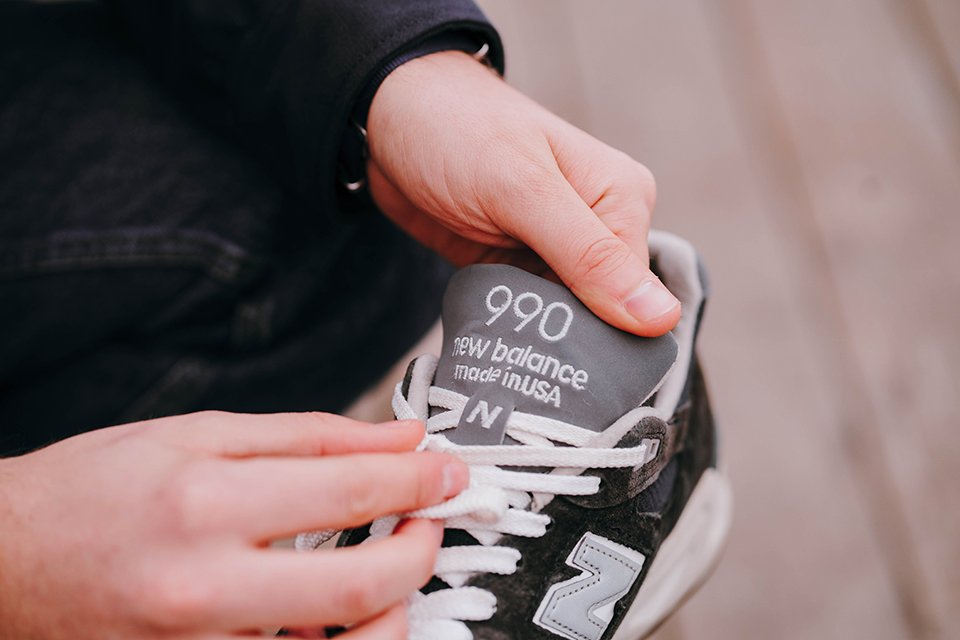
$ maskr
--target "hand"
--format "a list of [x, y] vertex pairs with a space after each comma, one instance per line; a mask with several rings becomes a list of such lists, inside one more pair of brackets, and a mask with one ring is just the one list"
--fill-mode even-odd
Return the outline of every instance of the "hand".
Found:
[[390, 538], [359, 546], [304, 554], [267, 547], [268, 541], [306, 530], [357, 526], [384, 514], [402, 512], [436, 504], [460, 491], [468, 481], [467, 467], [450, 456], [411, 452], [423, 436], [422, 425], [412, 421], [373, 426], [326, 414], [241, 415], [207, 412], [111, 428], [80, 435], [24, 456], [0, 461], [0, 638], [42, 640], [111, 638], [217, 640], [252, 634], [258, 628], [285, 626], [313, 627], [361, 622], [340, 637], [353, 640], [406, 636], [403, 600], [430, 578], [442, 534], [439, 523], [408, 520]]
[[649, 269], [647, 237], [655, 195], [655, 182], [646, 167], [568, 124], [507, 85], [492, 72], [462, 52], [441, 52], [407, 62], [388, 76], [375, 95], [368, 118], [370, 157], [368, 172], [371, 193], [380, 208], [412, 236], [458, 265], [479, 262], [508, 262], [546, 276], [551, 269], [591, 310], [610, 324], [640, 335], [660, 335], [677, 325], [681, 305]]

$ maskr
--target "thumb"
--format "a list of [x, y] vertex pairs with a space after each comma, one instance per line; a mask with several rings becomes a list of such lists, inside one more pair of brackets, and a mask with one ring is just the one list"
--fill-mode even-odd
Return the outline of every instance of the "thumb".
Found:
[[[559, 173], [552, 188], [540, 190], [535, 211], [524, 211], [513, 221], [516, 236], [538, 254], [585, 305], [606, 322], [623, 330], [643, 336], [656, 336], [664, 334], [676, 325], [680, 316], [680, 303], [650, 270], [647, 252], [639, 254], [602, 222], [565, 179]], [[633, 247], [646, 244], [636, 242], [636, 236], [647, 238], [644, 221], [637, 216], [633, 228], [622, 231], [623, 236], [633, 237]]]

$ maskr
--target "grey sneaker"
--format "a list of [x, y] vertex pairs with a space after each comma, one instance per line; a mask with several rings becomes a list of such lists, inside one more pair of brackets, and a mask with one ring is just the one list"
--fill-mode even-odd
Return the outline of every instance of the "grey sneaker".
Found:
[[[649, 237], [654, 268], [683, 304], [683, 318], [673, 333], [654, 339], [631, 336], [600, 321], [563, 287], [505, 265], [477, 265], [461, 270], [451, 279], [443, 305], [444, 342], [441, 357], [423, 356], [413, 361], [392, 402], [397, 417], [427, 419], [428, 433], [424, 448], [455, 453], [471, 466], [471, 488], [445, 504], [408, 515], [444, 519], [446, 531], [432, 581], [409, 602], [410, 639], [630, 640], [646, 636], [704, 581], [720, 555], [732, 515], [729, 485], [717, 468], [715, 427], [694, 346], [705, 299], [705, 275], [693, 247], [677, 237], [655, 232]], [[338, 544], [351, 545], [389, 534], [400, 518], [395, 516], [343, 534]]]

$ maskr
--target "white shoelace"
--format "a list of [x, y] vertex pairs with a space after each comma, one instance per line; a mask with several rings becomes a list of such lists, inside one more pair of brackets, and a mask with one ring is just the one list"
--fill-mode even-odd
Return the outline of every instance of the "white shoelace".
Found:
[[[601, 433], [542, 416], [514, 411], [506, 424], [506, 434], [524, 446], [462, 446], [453, 443], [438, 432], [456, 427], [468, 397], [432, 385], [437, 359], [432, 356], [423, 356], [415, 363], [407, 397], [398, 383], [393, 398], [393, 409], [398, 419], [426, 419], [427, 434], [419, 449], [455, 454], [470, 466], [470, 486], [459, 495], [439, 505], [406, 514], [377, 519], [370, 528], [370, 540], [389, 536], [401, 519], [413, 517], [444, 520], [445, 528], [464, 530], [481, 544], [441, 548], [433, 573], [450, 587], [414, 596], [409, 603], [410, 640], [471, 640], [473, 636], [465, 622], [488, 620], [496, 611], [496, 598], [490, 591], [465, 585], [471, 576], [481, 573], [514, 574], [522, 555], [517, 549], [496, 544], [503, 534], [527, 537], [543, 537], [551, 519], [539, 512], [557, 495], [583, 496], [595, 494], [600, 488], [600, 477], [578, 475], [588, 468], [636, 467], [647, 463], [656, 456], [657, 441], [645, 441], [633, 448], [613, 448], [623, 435], [647, 415], [663, 416], [651, 407], [640, 407], [629, 412]], [[507, 470], [499, 467], [545, 467], [553, 469], [549, 474]], [[446, 410], [428, 417], [429, 406]]]

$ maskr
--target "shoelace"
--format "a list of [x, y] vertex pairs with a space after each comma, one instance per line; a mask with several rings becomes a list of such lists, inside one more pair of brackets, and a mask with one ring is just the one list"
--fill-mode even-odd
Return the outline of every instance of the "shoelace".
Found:
[[[625, 414], [601, 433], [538, 415], [513, 411], [506, 425], [506, 434], [521, 444], [516, 446], [462, 446], [451, 442], [439, 432], [456, 427], [468, 397], [433, 385], [437, 357], [429, 355], [418, 358], [413, 367], [407, 397], [398, 383], [393, 396], [393, 408], [396, 418], [426, 420], [427, 434], [418, 449], [455, 454], [470, 466], [470, 487], [442, 504], [412, 512], [378, 519], [371, 524], [369, 541], [389, 536], [403, 518], [443, 519], [445, 528], [465, 530], [480, 544], [441, 548], [433, 573], [450, 587], [425, 594], [416, 592], [408, 603], [409, 640], [472, 640], [473, 636], [465, 622], [489, 620], [496, 612], [497, 600], [489, 590], [465, 585], [471, 576], [481, 573], [508, 575], [515, 572], [522, 557], [517, 549], [496, 544], [503, 534], [533, 538], [545, 535], [551, 519], [539, 512], [557, 495], [582, 496], [598, 493], [601, 482], [600, 477], [579, 475], [588, 468], [638, 467], [654, 459], [660, 442], [644, 439], [638, 447], [614, 448], [626, 432], [648, 415], [662, 417], [657, 409], [641, 406]], [[295, 545], [300, 550], [313, 550], [339, 532], [331, 530], [300, 534]], [[552, 467], [550, 473], [505, 470], [499, 467]], [[430, 407], [444, 410], [429, 417]]]
[[[659, 441], [647, 440], [633, 448], [613, 448], [623, 435], [647, 415], [660, 415], [653, 407], [640, 407], [629, 412], [601, 433], [542, 416], [514, 411], [506, 424], [506, 434], [524, 446], [463, 446], [452, 443], [439, 432], [456, 427], [468, 397], [431, 385], [438, 360], [432, 356], [423, 356], [415, 362], [406, 398], [399, 383], [393, 397], [393, 409], [398, 419], [426, 419], [427, 434], [419, 449], [455, 454], [470, 466], [471, 485], [459, 495], [439, 505], [406, 514], [377, 519], [371, 526], [370, 540], [389, 536], [402, 518], [443, 519], [445, 528], [464, 530], [478, 541], [479, 545], [444, 547], [438, 553], [434, 574], [450, 587], [414, 595], [408, 604], [409, 640], [471, 640], [473, 636], [465, 622], [489, 620], [496, 611], [496, 598], [489, 590], [465, 585], [472, 575], [481, 573], [514, 574], [522, 557], [517, 549], [496, 544], [503, 534], [535, 538], [545, 535], [551, 519], [539, 512], [557, 495], [582, 496], [596, 494], [600, 488], [600, 477], [579, 475], [588, 468], [637, 467], [655, 458]], [[549, 473], [506, 470], [499, 467], [546, 467], [554, 470]], [[444, 410], [428, 417], [430, 407]]]

